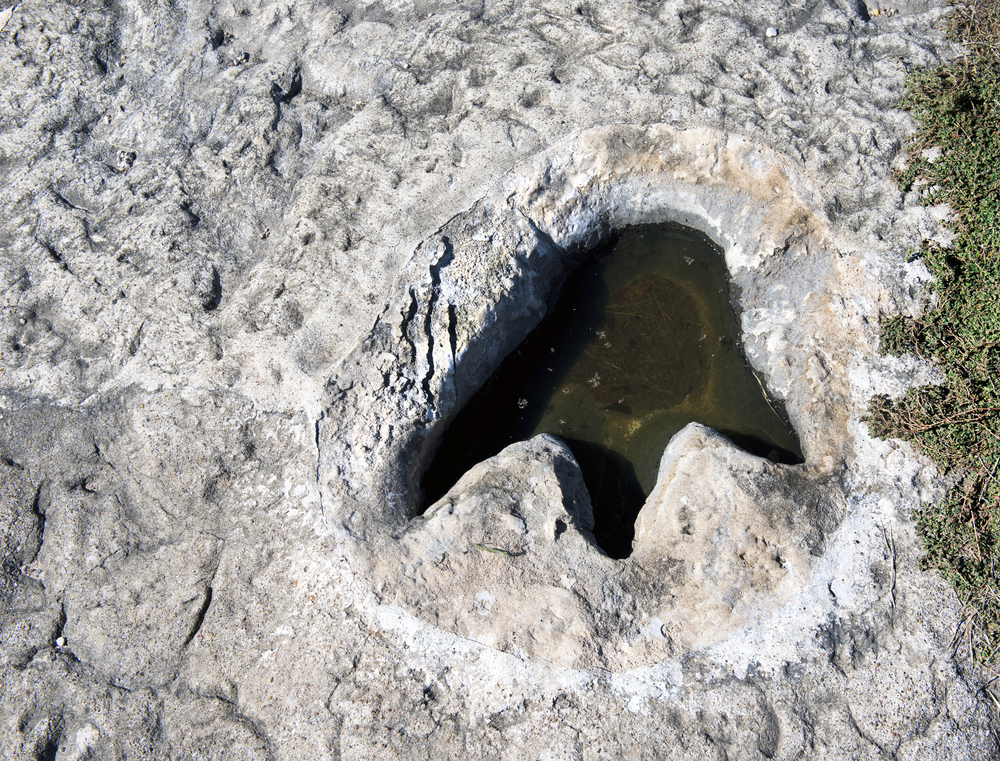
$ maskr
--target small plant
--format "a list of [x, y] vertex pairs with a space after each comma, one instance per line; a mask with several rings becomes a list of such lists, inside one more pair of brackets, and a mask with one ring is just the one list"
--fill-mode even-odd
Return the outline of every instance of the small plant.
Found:
[[868, 421], [874, 435], [907, 439], [955, 477], [955, 485], [944, 499], [914, 516], [925, 546], [925, 567], [936, 569], [952, 582], [967, 610], [960, 635], [979, 662], [989, 665], [1000, 663], [1000, 367], [1000, 1], [976, 0], [955, 9], [951, 33], [963, 43], [964, 54], [950, 65], [912, 76], [903, 104], [921, 125], [908, 146], [912, 161], [897, 179], [904, 190], [919, 189], [926, 204], [948, 204], [955, 213], [949, 224], [955, 238], [949, 249], [929, 241], [920, 252], [935, 279], [936, 305], [918, 319], [895, 318], [882, 323], [883, 350], [893, 354], [914, 353], [935, 362], [945, 377], [943, 385], [912, 390], [900, 401], [881, 400], [872, 406]]

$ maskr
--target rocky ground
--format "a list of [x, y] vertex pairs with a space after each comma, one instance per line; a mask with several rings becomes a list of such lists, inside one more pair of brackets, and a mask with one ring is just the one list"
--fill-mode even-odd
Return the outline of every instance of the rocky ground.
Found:
[[[961, 606], [941, 579], [922, 572], [909, 512], [941, 491], [938, 473], [903, 444], [871, 440], [862, 421], [867, 398], [934, 378], [932, 370], [877, 355], [878, 317], [921, 309], [927, 273], [906, 255], [946, 214], [900, 194], [890, 177], [912, 123], [894, 105], [908, 69], [932, 65], [954, 52], [943, 37], [942, 6], [907, 0], [884, 12], [849, 2], [336, 3], [5, 3], [0, 15], [0, 287], [0, 525], [3, 539], [0, 746], [10, 758], [955, 758], [996, 758], [995, 711], [961, 645]], [[807, 465], [778, 474], [726, 451], [711, 434], [691, 434], [668, 460], [644, 528], [648, 549], [615, 566], [587, 542], [587, 509], [559, 443], [534, 442], [470, 474], [451, 496], [454, 515], [409, 522], [414, 481], [449, 415], [544, 312], [545, 300], [577, 253], [617, 224], [668, 217], [699, 224], [726, 245], [754, 364], [787, 404], [805, 445]], [[666, 473], [721, 473], [718, 491], [753, 513], [754, 532], [790, 550], [790, 574], [724, 578], [747, 605], [720, 606], [709, 585], [669, 577], [655, 564], [673, 552], [686, 562], [712, 542], [678, 550], [670, 535], [672, 495], [686, 482]], [[493, 478], [524, 508], [527, 495], [570, 528], [573, 547], [542, 539], [538, 515], [503, 524], [534, 532], [527, 559], [471, 555], [463, 514], [503, 518]], [[714, 604], [709, 621], [670, 620], [666, 598], [675, 586], [692, 611]], [[702, 512], [707, 532], [733, 520]], [[448, 592], [481, 608], [452, 609]]]

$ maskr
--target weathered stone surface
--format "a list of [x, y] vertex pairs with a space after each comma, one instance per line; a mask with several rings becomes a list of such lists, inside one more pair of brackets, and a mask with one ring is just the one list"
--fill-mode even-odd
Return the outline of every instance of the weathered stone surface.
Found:
[[664, 569], [670, 581], [664, 585], [659, 620], [683, 649], [700, 649], [792, 602], [810, 578], [814, 561], [825, 553], [817, 538], [837, 527], [843, 514], [843, 497], [837, 487], [822, 489], [794, 471], [744, 453], [713, 431], [692, 424], [674, 437], [663, 456], [656, 486], [637, 519], [634, 551], [628, 562]]
[[[961, 608], [942, 580], [921, 571], [909, 512], [941, 490], [937, 472], [900, 443], [871, 440], [861, 420], [868, 398], [935, 377], [919, 362], [878, 357], [878, 316], [919, 311], [928, 274], [905, 251], [938, 230], [946, 210], [925, 209], [890, 182], [910, 120], [894, 108], [906, 69], [935, 63], [953, 52], [940, 33], [943, 9], [931, 1], [898, 4], [899, 16], [869, 18], [863, 5], [833, 2], [436, 3], [84, 3], [1, 2], [0, 21], [0, 530], [4, 547], [0, 596], [0, 747], [14, 758], [880, 758], [982, 758], [997, 754], [979, 676], [952, 642]], [[806, 465], [790, 470], [752, 459], [697, 427], [674, 439], [630, 559], [610, 561], [587, 538], [588, 504], [565, 448], [545, 437], [517, 445], [469, 473], [423, 520], [409, 520], [421, 472], [450, 416], [542, 316], [562, 276], [588, 246], [617, 226], [670, 218], [696, 225], [723, 245], [739, 296], [748, 357], [785, 403], [805, 446]]]
[[434, 624], [491, 647], [561, 666], [620, 669], [653, 663], [710, 646], [794, 601], [808, 582], [817, 559], [825, 554], [825, 536], [837, 527], [844, 514], [844, 498], [837, 488], [812, 483], [799, 469], [784, 468], [745, 453], [711, 430], [693, 423], [675, 437], [665, 452], [657, 486], [638, 517], [633, 554], [623, 562], [610, 559], [594, 545], [589, 498], [573, 457], [565, 445], [546, 435], [512, 446], [469, 471], [445, 497], [408, 525], [396, 554], [373, 564], [373, 573], [384, 580], [380, 592]]
[[440, 626], [487, 645], [557, 665], [577, 667], [599, 663], [598, 646], [593, 634], [606, 595], [603, 586], [618, 564], [594, 550], [590, 501], [571, 452], [551, 436], [539, 436], [526, 443], [514, 445], [468, 472], [445, 497], [412, 522], [402, 540], [402, 575], [413, 591], [401, 594], [398, 602], [416, 607]]

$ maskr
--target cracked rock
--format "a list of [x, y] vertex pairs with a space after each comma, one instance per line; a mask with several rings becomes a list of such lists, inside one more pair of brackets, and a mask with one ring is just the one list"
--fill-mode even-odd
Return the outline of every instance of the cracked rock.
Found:
[[[943, 488], [939, 473], [902, 442], [872, 440], [862, 419], [870, 398], [934, 379], [933, 368], [878, 355], [879, 317], [917, 313], [927, 305], [929, 273], [906, 253], [941, 230], [947, 210], [924, 208], [892, 182], [913, 122], [897, 108], [906, 72], [949, 59], [944, 2], [907, 2], [892, 16], [833, 0], [588, 3], [530, 2], [397, 4], [325, 2], [47, 3], [25, 0], [0, 9], [0, 652], [0, 746], [13, 758], [197, 759], [544, 758], [996, 758], [996, 716], [966, 651], [952, 647], [962, 608], [945, 581], [922, 571], [911, 514]], [[725, 250], [751, 366], [786, 407], [803, 444], [804, 465], [778, 466], [746, 454], [712, 431], [691, 425], [668, 445], [629, 559], [611, 560], [592, 543], [590, 501], [569, 450], [551, 436], [517, 443], [474, 468], [419, 520], [419, 481], [452, 417], [543, 317], [566, 275], [592, 247], [628, 224], [668, 221], [696, 226]]]

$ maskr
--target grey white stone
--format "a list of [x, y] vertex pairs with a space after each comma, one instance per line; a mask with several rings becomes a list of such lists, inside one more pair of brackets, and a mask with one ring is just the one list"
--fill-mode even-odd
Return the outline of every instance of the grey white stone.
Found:
[[[3, 540], [0, 615], [0, 746], [13, 758], [798, 758], [982, 758], [994, 755], [993, 712], [966, 652], [952, 645], [963, 611], [943, 580], [922, 571], [910, 513], [942, 490], [941, 476], [906, 445], [870, 439], [862, 418], [869, 398], [935, 379], [932, 367], [878, 355], [878, 317], [922, 310], [929, 273], [905, 256], [923, 237], [943, 239], [944, 209], [926, 209], [892, 183], [912, 121], [895, 107], [906, 71], [948, 58], [940, 4], [911, 2], [897, 16], [868, 19], [863, 6], [843, 2], [417, 3], [115, 3], [16, 3], [0, 11], [0, 328], [0, 525]], [[696, 225], [723, 245], [740, 297], [748, 357], [775, 394], [783, 398], [805, 446], [806, 465], [788, 469], [751, 458], [706, 429], [689, 427], [672, 442], [639, 523], [635, 553], [624, 562], [605, 558], [588, 538], [588, 500], [568, 451], [550, 437], [517, 444], [471, 472], [421, 520], [410, 520], [417, 482], [448, 419], [542, 316], [563, 274], [612, 227], [670, 218]]]

